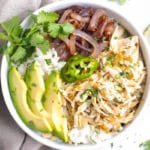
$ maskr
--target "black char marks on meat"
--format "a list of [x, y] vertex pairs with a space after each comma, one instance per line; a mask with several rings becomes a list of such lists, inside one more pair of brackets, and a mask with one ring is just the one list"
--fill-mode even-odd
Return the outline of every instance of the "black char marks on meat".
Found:
[[109, 42], [114, 31], [115, 27], [115, 20], [111, 18], [108, 16], [106, 11], [102, 9], [100, 9], [89, 7], [73, 6], [69, 8], [57, 11], [60, 15], [60, 17], [57, 23], [61, 23], [68, 22], [74, 25], [75, 29], [74, 33], [73, 33], [67, 38], [62, 40], [58, 39], [55, 39], [51, 41], [53, 46], [56, 50], [61, 61], [62, 60], [67, 60], [68, 58], [76, 53], [79, 53], [83, 55], [88, 56], [98, 57], [99, 53], [103, 50], [109, 46]]

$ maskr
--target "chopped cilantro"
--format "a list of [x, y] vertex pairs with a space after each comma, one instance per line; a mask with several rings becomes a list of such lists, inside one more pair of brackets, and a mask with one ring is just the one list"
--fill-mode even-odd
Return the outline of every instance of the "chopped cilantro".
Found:
[[114, 1], [119, 2], [119, 4], [123, 5], [124, 4], [128, 1], [126, 0], [108, 0], [110, 1]]
[[129, 65], [129, 67], [133, 69], [134, 71], [135, 69], [135, 65]]
[[110, 50], [108, 45], [106, 48], [105, 46], [105, 50], [108, 51]]
[[[123, 102], [121, 101], [117, 98], [115, 97], [113, 100], [113, 102], [121, 104]], [[120, 132], [120, 131], [119, 130], [119, 132]]]
[[56, 87], [56, 82], [53, 82], [53, 87]]
[[33, 121], [32, 120], [28, 122], [28, 126], [32, 129], [34, 129], [35, 126]]
[[52, 63], [51, 59], [45, 59], [45, 60], [48, 66], [49, 65]]
[[106, 66], [112, 67], [113, 66], [113, 62], [115, 57], [115, 55], [112, 55], [108, 56], [106, 60], [105, 65]]
[[98, 41], [100, 39], [97, 37], [92, 38], [96, 41]]
[[105, 41], [106, 39], [106, 37], [104, 36], [102, 36], [102, 41]]
[[111, 143], [110, 144], [111, 148], [113, 148], [114, 144], [113, 142]]
[[116, 97], [112, 100], [115, 102], [119, 102], [117, 98]]
[[96, 130], [94, 130], [96, 134], [100, 134], [100, 130], [96, 128], [94, 129]]
[[129, 38], [131, 41], [133, 39], [131, 35]]
[[35, 83], [30, 84], [34, 87], [38, 86], [35, 84], [37, 83]]
[[119, 2], [121, 5], [125, 4], [127, 0], [119, 0]]
[[140, 144], [139, 147], [143, 147], [144, 149], [145, 150], [150, 150], [150, 140], [149, 140], [145, 141], [145, 142]]
[[81, 99], [83, 100], [87, 100], [89, 96], [90, 97], [96, 97], [98, 94], [98, 89], [90, 88], [92, 89], [86, 89], [80, 96]]
[[40, 109], [40, 112], [44, 111], [44, 109]]
[[119, 38], [116, 36], [113, 38], [116, 40]]
[[149, 24], [144, 31], [144, 33], [143, 34], [147, 36], [150, 36], [150, 24]]
[[115, 77], [116, 79], [120, 79], [122, 77], [120, 76], [122, 75], [119, 74], [115, 75]]
[[129, 76], [129, 72], [126, 71], [122, 71], [120, 74], [120, 76], [125, 77]]

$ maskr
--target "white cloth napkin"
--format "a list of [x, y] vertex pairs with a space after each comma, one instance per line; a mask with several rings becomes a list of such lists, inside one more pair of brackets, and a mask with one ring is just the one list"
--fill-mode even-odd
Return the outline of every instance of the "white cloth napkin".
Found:
[[[0, 90], [0, 150], [54, 150], [51, 148], [49, 148], [37, 142], [25, 134], [18, 126], [12, 118], [9, 113], [4, 103], [2, 95]], [[22, 19], [32, 12], [37, 9], [41, 6], [52, 2], [57, 0], [0, 0], [0, 23], [7, 20], [13, 16], [17, 15], [21, 16]], [[2, 41], [0, 41], [0, 46], [2, 43]]]

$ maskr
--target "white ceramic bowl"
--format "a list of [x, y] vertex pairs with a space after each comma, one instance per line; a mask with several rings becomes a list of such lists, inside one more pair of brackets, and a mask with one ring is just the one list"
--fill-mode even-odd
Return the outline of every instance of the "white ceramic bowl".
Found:
[[[136, 125], [135, 120], [137, 120], [140, 114], [144, 108], [148, 99], [150, 90], [149, 91], [150, 79], [150, 67], [148, 67], [150, 59], [150, 55], [147, 46], [146, 42], [144, 40], [143, 36], [137, 31], [132, 23], [128, 21], [128, 19], [124, 17], [123, 16], [112, 9], [107, 5], [101, 4], [100, 1], [82, 0], [65, 0], [67, 1], [62, 1], [53, 3], [46, 6], [36, 11], [35, 14], [42, 10], [49, 11], [54, 11], [72, 6], [73, 5], [88, 6], [106, 9], [109, 15], [116, 19], [119, 23], [125, 27], [130, 33], [134, 35], [138, 35], [140, 40], [140, 44], [144, 60], [147, 67], [147, 75], [146, 86], [144, 91], [143, 100], [138, 108], [134, 121], [122, 132], [126, 132], [131, 126], [135, 126]], [[5, 102], [7, 106], [10, 113], [19, 126], [30, 136], [39, 142], [53, 148], [69, 150], [72, 149], [98, 149], [100, 145], [80, 145], [76, 146], [49, 140], [40, 136], [38, 133], [28, 128], [22, 121], [18, 115], [14, 106], [11, 99], [8, 87], [7, 80], [7, 73], [8, 67], [7, 63], [6, 58], [4, 55], [2, 59], [1, 70], [1, 86]], [[122, 133], [119, 133], [118, 135], [114, 137], [110, 140], [108, 140], [103, 144], [108, 144], [117, 138], [119, 139]], [[30, 18], [26, 18], [23, 22], [22, 24], [23, 28], [28, 26], [28, 19]]]

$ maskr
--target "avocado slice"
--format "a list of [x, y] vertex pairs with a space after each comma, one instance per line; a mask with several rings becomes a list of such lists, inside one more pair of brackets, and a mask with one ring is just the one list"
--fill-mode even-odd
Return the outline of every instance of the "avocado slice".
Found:
[[63, 115], [65, 115], [63, 111], [63, 99], [61, 93], [59, 91], [60, 86], [61, 88], [62, 82], [62, 81], [60, 77], [60, 72], [58, 71], [53, 71], [47, 78], [45, 82], [46, 90], [43, 97], [43, 103], [44, 107], [51, 117], [50, 116], [51, 127], [52, 125], [53, 134], [60, 138], [61, 139], [66, 142], [68, 142], [68, 135], [67, 118]]
[[43, 117], [44, 122], [47, 124], [49, 124], [49, 128], [51, 128], [48, 119], [50, 117], [49, 114], [48, 114], [43, 106], [42, 101], [42, 97], [45, 91], [45, 85], [44, 80], [40, 72], [40, 70], [37, 64], [35, 62], [30, 65], [32, 66], [29, 66], [27, 70], [25, 75], [25, 79], [28, 89], [27, 93], [27, 97], [28, 103], [32, 111], [35, 115]]
[[43, 132], [50, 132], [51, 130], [51, 128], [49, 128], [49, 124], [46, 124], [43, 119], [42, 117], [37, 116], [33, 114], [28, 105], [27, 100], [27, 87], [22, 77], [15, 67], [10, 67], [10, 68], [8, 72], [8, 84], [11, 97], [15, 107], [20, 117], [26, 125], [30, 128], [34, 130], [37, 130]]

